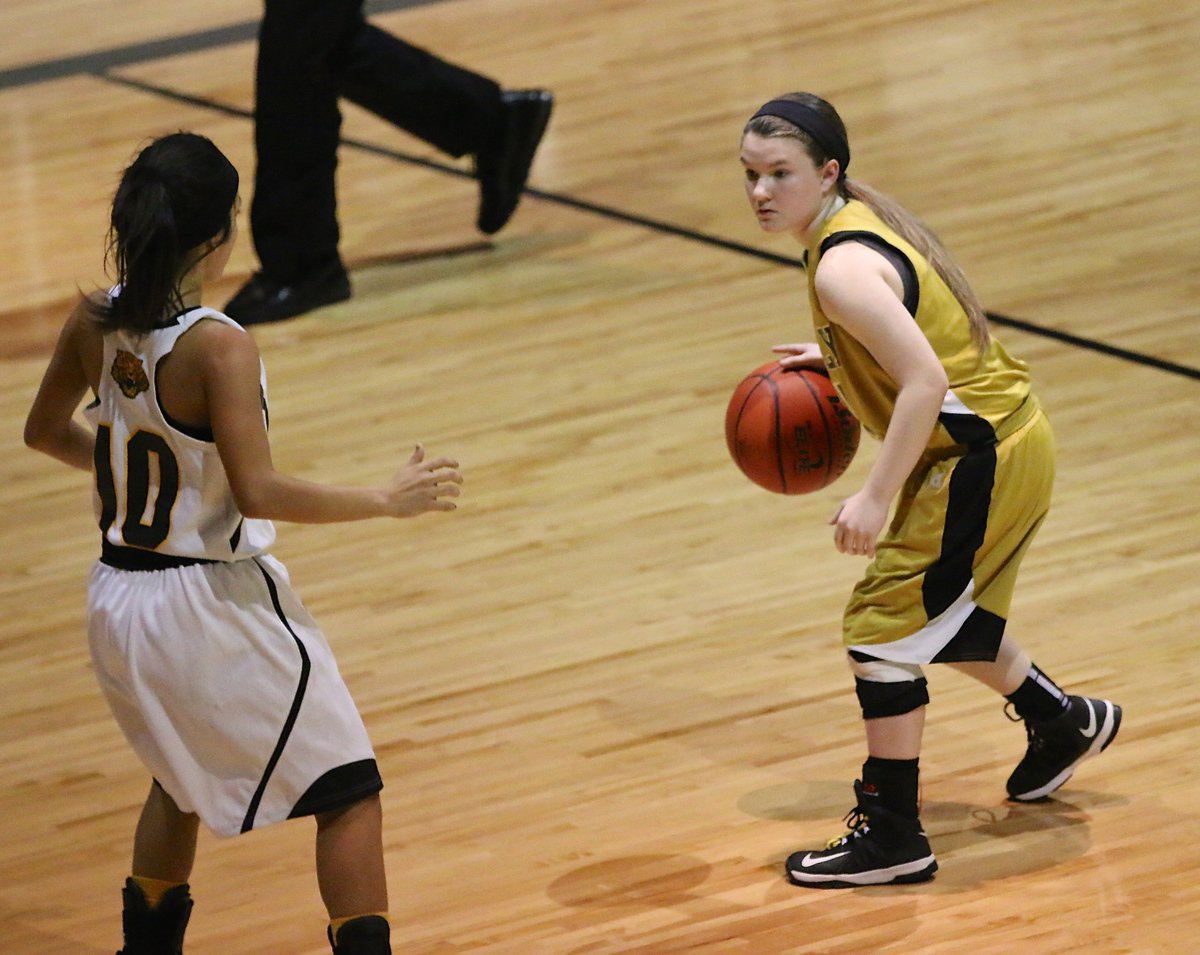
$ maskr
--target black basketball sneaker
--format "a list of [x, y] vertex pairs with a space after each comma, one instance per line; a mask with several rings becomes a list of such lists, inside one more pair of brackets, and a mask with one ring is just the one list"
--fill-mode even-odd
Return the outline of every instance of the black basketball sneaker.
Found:
[[[1117, 735], [1122, 720], [1122, 708], [1109, 701], [1071, 695], [1064, 713], [1050, 720], [1038, 722], [1025, 721], [1028, 741], [1026, 754], [1008, 779], [1006, 788], [1010, 799], [1017, 801], [1036, 801], [1044, 798], [1064, 784], [1082, 761], [1103, 751]], [[1020, 721], [1020, 717], [1008, 716], [1015, 721]]]
[[817, 888], [850, 888], [874, 885], [918, 883], [931, 879], [938, 868], [937, 863], [919, 819], [906, 817], [875, 804], [875, 800], [864, 797], [861, 780], [854, 785], [858, 805], [845, 818], [850, 831], [828, 843], [824, 849], [792, 853], [786, 861], [787, 878], [795, 885]]

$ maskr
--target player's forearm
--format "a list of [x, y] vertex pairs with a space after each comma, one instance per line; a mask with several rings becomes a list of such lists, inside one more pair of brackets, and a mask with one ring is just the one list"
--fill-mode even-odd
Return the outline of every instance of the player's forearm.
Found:
[[270, 475], [257, 479], [252, 487], [235, 489], [235, 499], [241, 512], [247, 517], [299, 523], [328, 523], [352, 521], [384, 516], [386, 512], [384, 496], [380, 489], [352, 487], [320, 484], [272, 471]]
[[915, 385], [901, 389], [880, 452], [869, 473], [863, 489], [881, 501], [892, 502], [924, 452], [935, 426], [945, 393], [943, 389]]

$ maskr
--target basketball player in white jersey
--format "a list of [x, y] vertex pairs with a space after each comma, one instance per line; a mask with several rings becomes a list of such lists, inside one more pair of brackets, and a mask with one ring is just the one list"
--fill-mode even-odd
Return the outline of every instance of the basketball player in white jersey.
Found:
[[[370, 741], [324, 637], [291, 589], [285, 568], [267, 552], [274, 539], [273, 519], [317, 523], [452, 510], [462, 480], [455, 461], [442, 457], [426, 460], [421, 446], [385, 487], [361, 488], [314, 484], [274, 470], [268, 438], [265, 376], [254, 339], [230, 318], [200, 305], [203, 284], [220, 278], [237, 236], [238, 173], [212, 142], [195, 134], [177, 133], [151, 142], [125, 171], [113, 201], [110, 251], [118, 283], [111, 292], [82, 300], [64, 327], [25, 425], [27, 445], [95, 475], [95, 504], [102, 534], [100, 559], [92, 571], [88, 595], [89, 644], [98, 679], [119, 726], [154, 779], [135, 833], [131, 876], [124, 887], [124, 955], [179, 953], [192, 905], [188, 889], [199, 822], [226, 837], [296, 816], [315, 815], [317, 881], [330, 918], [329, 941], [338, 955], [390, 953], [379, 793], [382, 786]], [[74, 417], [89, 390], [88, 428]]]

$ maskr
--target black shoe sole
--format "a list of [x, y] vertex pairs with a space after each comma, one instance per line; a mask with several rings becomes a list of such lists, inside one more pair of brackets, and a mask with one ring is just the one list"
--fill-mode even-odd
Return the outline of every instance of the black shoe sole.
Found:
[[[916, 872], [904, 874], [881, 881], [851, 881], [840, 879], [834, 879], [819, 881], [808, 881], [795, 878], [789, 868], [787, 872], [788, 882], [798, 887], [824, 889], [866, 888], [880, 886], [924, 883], [932, 880], [938, 868], [937, 860], [932, 860], [928, 866]], [[863, 873], [865, 878], [870, 874]]]

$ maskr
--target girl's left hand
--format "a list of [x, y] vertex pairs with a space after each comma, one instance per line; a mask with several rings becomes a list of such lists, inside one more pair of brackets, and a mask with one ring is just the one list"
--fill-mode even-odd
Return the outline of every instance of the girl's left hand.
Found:
[[824, 360], [819, 347], [814, 341], [805, 343], [783, 344], [772, 346], [772, 351], [783, 356], [779, 360], [782, 367], [789, 368], [796, 368], [807, 367], [824, 369]]
[[889, 509], [889, 502], [880, 502], [869, 495], [863, 490], [845, 500], [829, 522], [834, 528], [834, 543], [839, 551], [846, 554], [874, 557], [876, 542], [886, 522]]

